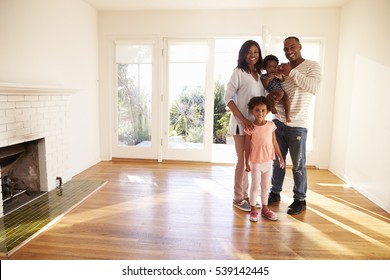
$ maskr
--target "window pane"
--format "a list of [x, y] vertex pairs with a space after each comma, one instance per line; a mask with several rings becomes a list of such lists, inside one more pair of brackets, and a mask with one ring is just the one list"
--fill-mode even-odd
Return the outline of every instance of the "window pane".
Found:
[[205, 96], [206, 64], [204, 61], [208, 55], [208, 46], [205, 44], [192, 44], [187, 42], [187, 44], [176, 43], [169, 46], [169, 54], [170, 60], [168, 68], [169, 70], [169, 136], [168, 147], [171, 149], [204, 149]]
[[117, 45], [116, 48], [116, 62], [119, 63], [152, 63], [152, 46], [146, 45]]
[[198, 43], [187, 44], [189, 43], [175, 43], [175, 45], [171, 45], [169, 48], [169, 62], [207, 62], [208, 56], [208, 45], [207, 45], [203, 43], [196, 44]]
[[151, 110], [152, 76], [152, 46], [146, 45], [119, 45], [116, 47], [117, 69], [117, 98], [118, 116], [117, 120], [118, 142], [118, 146], [132, 146], [151, 147]]

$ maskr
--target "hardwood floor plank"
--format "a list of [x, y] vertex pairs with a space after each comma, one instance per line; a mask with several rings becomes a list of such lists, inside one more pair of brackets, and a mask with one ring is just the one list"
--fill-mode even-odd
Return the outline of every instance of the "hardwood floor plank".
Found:
[[286, 215], [287, 206], [292, 202], [292, 171], [288, 169], [280, 204], [271, 208], [277, 212], [279, 221], [270, 221], [261, 219], [256, 223], [249, 222], [249, 214], [232, 207], [234, 167], [229, 165], [222, 166], [209, 164], [172, 162], [162, 163], [144, 161], [140, 162], [113, 161], [100, 163], [77, 175], [76, 179], [91, 179], [108, 181], [104, 186], [65, 216], [60, 221], [13, 254], [7, 259], [121, 259], [125, 260], [144, 259], [162, 260], [183, 259], [267, 259], [271, 260], [308, 259], [390, 259], [390, 214], [377, 206], [353, 189], [348, 187], [339, 179], [327, 170], [308, 169], [309, 187], [307, 202], [309, 207], [306, 212], [295, 216]]

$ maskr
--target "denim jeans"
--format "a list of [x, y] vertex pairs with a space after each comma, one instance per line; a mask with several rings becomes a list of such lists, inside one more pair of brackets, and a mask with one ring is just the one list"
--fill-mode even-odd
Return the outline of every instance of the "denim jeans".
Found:
[[[293, 191], [295, 200], [305, 200], [306, 197], [307, 187], [306, 158], [306, 151], [307, 129], [300, 127], [291, 127], [286, 125], [275, 118], [274, 122], [277, 128], [275, 132], [277, 141], [279, 145], [282, 156], [285, 161], [289, 150], [293, 165], [292, 170], [294, 182]], [[286, 170], [279, 167], [279, 161], [276, 156], [273, 165], [273, 170], [271, 192], [278, 194], [281, 192], [285, 176]]]

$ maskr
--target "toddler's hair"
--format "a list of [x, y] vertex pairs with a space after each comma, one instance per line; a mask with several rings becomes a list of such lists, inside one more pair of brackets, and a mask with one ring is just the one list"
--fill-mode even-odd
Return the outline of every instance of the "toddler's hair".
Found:
[[264, 67], [266, 67], [269, 61], [275, 61], [277, 65], [278, 63], [279, 65], [279, 61], [278, 58], [274, 55], [270, 54], [272, 55], [267, 55], [264, 59]]
[[271, 111], [271, 104], [269, 100], [266, 97], [262, 96], [258, 96], [251, 98], [247, 105], [249, 110], [253, 110], [254, 107], [258, 105], [262, 104], [266, 105], [267, 109], [267, 111]]

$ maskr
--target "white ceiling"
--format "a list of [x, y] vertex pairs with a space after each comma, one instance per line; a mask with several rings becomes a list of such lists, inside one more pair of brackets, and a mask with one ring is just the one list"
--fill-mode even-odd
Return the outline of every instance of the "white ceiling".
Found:
[[83, 0], [98, 10], [111, 10], [116, 11], [123, 10], [121, 11], [130, 10], [171, 10], [216, 9], [244, 9], [267, 8], [285, 8], [322, 7], [339, 7], [351, 0]]

